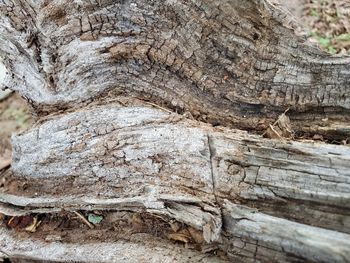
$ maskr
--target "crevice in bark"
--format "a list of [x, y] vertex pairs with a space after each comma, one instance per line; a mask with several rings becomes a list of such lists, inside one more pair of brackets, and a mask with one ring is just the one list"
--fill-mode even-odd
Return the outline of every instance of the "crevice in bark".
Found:
[[291, 220], [292, 221], [325, 229], [333, 230], [345, 233], [350, 234], [350, 224], [347, 219], [350, 215], [347, 207], [327, 206], [321, 203], [304, 201], [298, 200], [296, 199], [283, 197], [283, 201], [264, 199], [266, 200], [253, 200], [245, 199], [233, 200], [245, 206], [258, 209], [261, 212], [270, 215]]
[[[45, 4], [28, 2], [21, 7], [31, 14], [41, 47], [40, 55], [45, 73], [35, 72], [35, 54], [29, 53], [26, 59], [20, 61], [17, 53], [3, 48], [10, 70], [16, 73], [10, 87], [17, 89], [33, 103], [39, 114], [50, 113], [80, 106], [92, 99], [99, 100], [101, 94], [114, 89], [125, 96], [131, 93], [138, 95], [149, 94], [152, 103], [165, 102], [174, 110], [188, 111], [198, 120], [218, 125], [256, 131], [272, 122], [288, 108], [298, 116], [295, 122], [292, 115], [293, 129], [305, 133], [320, 134], [327, 138], [345, 139], [349, 134], [346, 116], [348, 105], [346, 94], [348, 58], [331, 58], [309, 47], [299, 38], [295, 36], [291, 27], [293, 23], [284, 12], [269, 2], [252, 0], [245, 3], [246, 9], [234, 1], [214, 2], [179, 1], [175, 4], [171, 2], [149, 4], [141, 1], [134, 5], [130, 0], [122, 3], [106, 2], [103, 16], [100, 5], [91, 2], [77, 3], [65, 2], [67, 9], [60, 3]], [[9, 34], [18, 50], [26, 49], [21, 37], [23, 32], [15, 26], [22, 14], [17, 9], [10, 11], [11, 16], [3, 19]], [[321, 111], [328, 108], [334, 110], [330, 119], [334, 124], [325, 127], [317, 120], [325, 117]], [[25, 66], [32, 69], [23, 80], [19, 72]], [[81, 39], [81, 32], [94, 35], [93, 39]], [[92, 58], [91, 63], [84, 63], [83, 56]], [[9, 3], [2, 3], [1, 7], [5, 10]], [[77, 52], [71, 52], [73, 48], [78, 48]], [[32, 10], [42, 10], [34, 14]]]
[[209, 158], [211, 174], [212, 187], [213, 191], [213, 194], [215, 197], [217, 203], [216, 191], [216, 187], [215, 183], [216, 181], [214, 177], [215, 176], [214, 173], [213, 160], [216, 153], [216, 152], [215, 148], [213, 148], [210, 136], [208, 133], [207, 136], [208, 142], [207, 140], [209, 151]]

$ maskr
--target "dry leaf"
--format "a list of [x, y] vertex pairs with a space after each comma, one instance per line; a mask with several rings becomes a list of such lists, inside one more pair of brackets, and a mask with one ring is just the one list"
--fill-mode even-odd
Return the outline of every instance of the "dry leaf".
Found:
[[285, 138], [289, 139], [293, 138], [293, 131], [291, 127], [291, 123], [289, 117], [284, 113], [278, 117], [278, 118], [276, 122], [268, 127], [264, 134], [265, 137], [273, 139], [281, 139]]
[[170, 234], [169, 233], [168, 238], [172, 240], [181, 242], [185, 243], [189, 243], [191, 241], [191, 237], [189, 235], [178, 233], [172, 233], [174, 234]]
[[35, 233], [38, 227], [41, 223], [41, 221], [39, 221], [37, 217], [34, 217], [33, 220], [32, 224], [31, 224], [25, 228], [26, 231], [34, 233], [34, 231]]
[[186, 243], [186, 244], [191, 242], [192, 241], [192, 237], [190, 233], [187, 229], [184, 229], [177, 233], [173, 233], [168, 235], [168, 238], [172, 240], [181, 242]]
[[176, 222], [171, 222], [169, 223], [171, 227], [171, 229], [174, 230], [172, 231], [176, 233], [177, 232], [181, 229], [181, 224], [179, 222], [175, 221]]
[[188, 227], [188, 230], [191, 235], [191, 236], [195, 243], [200, 244], [202, 244], [204, 241], [204, 239], [202, 231], [200, 231], [190, 227], [189, 229]]
[[274, 127], [275, 126], [269, 125], [268, 129], [265, 131], [264, 136], [271, 139], [283, 139], [283, 138], [279, 133]]
[[134, 230], [138, 231], [142, 230], [144, 226], [144, 222], [140, 215], [138, 214], [134, 214], [132, 217], [132, 226]]

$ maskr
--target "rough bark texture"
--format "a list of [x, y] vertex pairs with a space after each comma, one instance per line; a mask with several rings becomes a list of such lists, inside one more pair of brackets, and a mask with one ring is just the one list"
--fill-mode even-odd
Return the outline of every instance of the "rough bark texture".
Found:
[[331, 58], [306, 44], [294, 34], [292, 18], [277, 7], [264, 0], [237, 1], [233, 0], [217, 1], [202, 0], [184, 1], [133, 1], [129, 0], [51, 1], [7, 1], [1, 1], [0, 7], [2, 11], [0, 35], [1, 50], [5, 57], [6, 66], [11, 73], [7, 79], [7, 86], [20, 92], [34, 103], [39, 113], [52, 113], [61, 108], [72, 108], [84, 101], [99, 100], [102, 96], [110, 98], [123, 94], [134, 96], [162, 104], [182, 112], [189, 111], [197, 119], [212, 123], [255, 130], [263, 128], [289, 107], [295, 131], [345, 137], [349, 136], [349, 58]]
[[[293, 129], [297, 133], [320, 134], [332, 139], [346, 139], [350, 134], [349, 58], [332, 58], [309, 46], [294, 35], [292, 18], [277, 6], [266, 0], [235, 1], [179, 0], [157, 1], [104, 0], [98, 1], [48, 1], [0, 0], [0, 47], [8, 72], [6, 86], [18, 91], [29, 101], [37, 118], [36, 124], [29, 130], [13, 137], [13, 163], [11, 169], [3, 173], [0, 195], [0, 212], [8, 216], [40, 215], [67, 217], [66, 213], [97, 211], [107, 216], [97, 230], [81, 230], [45, 221], [40, 229], [32, 235], [1, 227], [0, 252], [12, 259], [102, 262], [251, 262], [346, 262], [350, 255], [350, 148], [322, 143], [269, 140], [233, 128], [242, 128], [252, 131], [264, 130], [288, 107]], [[131, 235], [127, 227], [117, 227], [120, 218], [129, 218]], [[186, 243], [185, 247], [168, 239]]]

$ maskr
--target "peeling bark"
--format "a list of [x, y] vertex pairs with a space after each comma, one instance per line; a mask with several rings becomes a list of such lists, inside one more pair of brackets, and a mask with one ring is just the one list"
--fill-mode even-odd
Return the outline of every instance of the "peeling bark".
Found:
[[[349, 58], [329, 57], [294, 35], [292, 18], [276, 5], [267, 0], [234, 1], [180, 0], [156, 1], [67, 1], [0, 0], [0, 50], [9, 73], [5, 85], [20, 92], [32, 106], [37, 119], [36, 124], [24, 133], [13, 136], [13, 161], [11, 169], [3, 173], [0, 191], [0, 213], [6, 215], [3, 227], [11, 216], [42, 215], [61, 217], [63, 213], [98, 211], [105, 214], [125, 212], [137, 218], [139, 214], [150, 216], [139, 220], [159, 227], [159, 237], [150, 227], [140, 230], [131, 223], [133, 234], [117, 231], [113, 220], [107, 218], [92, 241], [87, 243], [92, 232], [77, 233], [64, 225], [54, 228], [60, 235], [60, 244], [47, 237], [45, 231], [31, 235], [1, 227], [0, 252], [13, 259], [106, 262], [142, 262], [146, 253], [148, 262], [163, 262], [225, 262], [234, 260], [240, 262], [346, 262], [350, 252], [350, 147], [322, 143], [266, 139], [236, 128], [257, 132], [263, 131], [288, 109], [292, 129], [298, 134], [320, 134], [330, 139], [346, 139], [350, 133]], [[71, 239], [73, 234], [81, 236], [83, 240]]]

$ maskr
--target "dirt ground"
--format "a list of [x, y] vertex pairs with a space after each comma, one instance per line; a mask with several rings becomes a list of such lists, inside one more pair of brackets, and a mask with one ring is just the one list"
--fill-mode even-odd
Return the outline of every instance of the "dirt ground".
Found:
[[290, 0], [286, 1], [280, 0], [281, 4], [287, 7], [296, 18], [307, 35], [309, 41], [319, 46], [323, 50], [333, 55], [350, 55], [350, 0]]
[[11, 135], [14, 133], [18, 133], [24, 130], [31, 125], [32, 121], [28, 105], [25, 100], [21, 98], [18, 94], [13, 93], [6, 98], [0, 101], [0, 171], [9, 165], [11, 161]]

